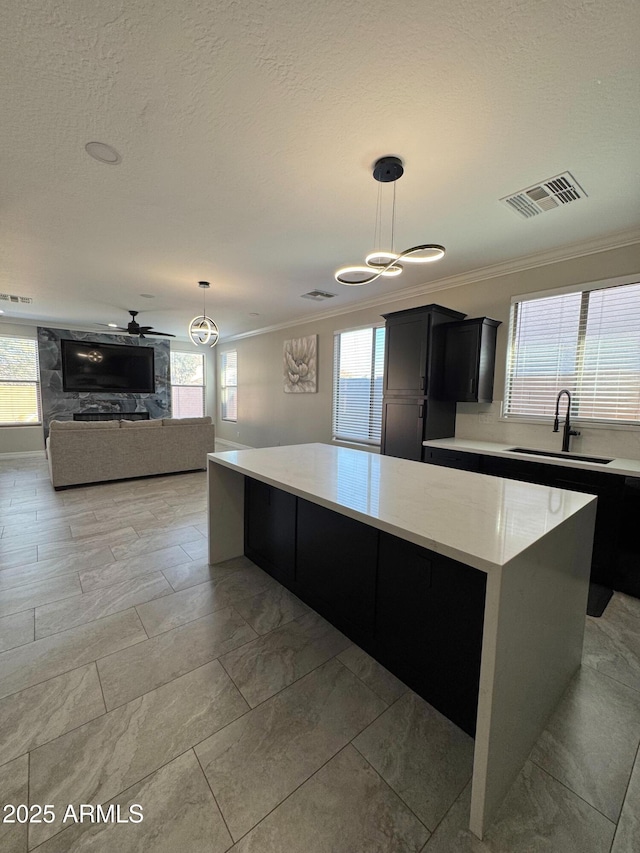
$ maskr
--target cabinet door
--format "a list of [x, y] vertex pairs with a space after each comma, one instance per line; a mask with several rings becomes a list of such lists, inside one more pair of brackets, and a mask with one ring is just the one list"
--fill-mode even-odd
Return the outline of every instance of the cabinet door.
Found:
[[300, 596], [357, 641], [364, 637], [371, 637], [373, 632], [375, 581], [378, 540], [378, 531], [374, 528], [300, 498], [298, 504], [296, 581]]
[[446, 330], [444, 376], [444, 393], [445, 399], [462, 402], [470, 402], [477, 401], [480, 338], [480, 327], [476, 324], [462, 324], [452, 324]]
[[381, 450], [382, 454], [416, 461], [420, 461], [422, 457], [422, 445], [424, 426], [425, 401], [417, 399], [391, 398], [385, 398], [383, 403], [382, 438]]
[[390, 669], [445, 715], [470, 734], [475, 733], [484, 614], [486, 576], [481, 572], [387, 534], [380, 534], [376, 604], [375, 641], [377, 654]]
[[245, 554], [258, 565], [286, 586], [290, 586], [294, 583], [295, 560], [296, 496], [250, 478], [245, 479]]
[[424, 447], [423, 461], [428, 463], [446, 467], [455, 468], [476, 472], [480, 472], [482, 464], [482, 456], [478, 454], [435, 448]]
[[427, 389], [427, 361], [429, 326], [429, 317], [427, 313], [415, 316], [389, 319], [386, 324], [384, 394], [410, 394], [416, 396], [426, 395]]

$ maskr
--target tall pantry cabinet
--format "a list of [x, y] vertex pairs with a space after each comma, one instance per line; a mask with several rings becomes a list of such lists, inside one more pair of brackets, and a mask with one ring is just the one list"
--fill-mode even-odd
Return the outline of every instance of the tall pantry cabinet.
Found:
[[384, 315], [386, 327], [381, 453], [422, 462], [424, 440], [453, 436], [455, 432], [456, 401], [442, 399], [445, 355], [445, 324], [464, 319], [465, 314], [433, 304]]

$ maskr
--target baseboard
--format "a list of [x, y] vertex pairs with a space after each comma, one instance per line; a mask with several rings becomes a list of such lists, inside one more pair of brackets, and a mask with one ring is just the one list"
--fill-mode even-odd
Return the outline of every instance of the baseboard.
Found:
[[241, 444], [223, 439], [215, 438], [215, 446], [216, 452], [222, 452], [228, 450], [255, 449], [250, 446]]
[[46, 460], [45, 450], [39, 451], [10, 452], [0, 452], [0, 460], [17, 458], [38, 457]]

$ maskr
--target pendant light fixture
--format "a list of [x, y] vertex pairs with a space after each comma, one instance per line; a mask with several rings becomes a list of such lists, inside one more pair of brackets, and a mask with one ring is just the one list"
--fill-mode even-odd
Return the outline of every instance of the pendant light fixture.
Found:
[[188, 332], [190, 340], [197, 346], [200, 345], [213, 347], [217, 344], [219, 337], [219, 331], [217, 325], [211, 318], [206, 315], [206, 292], [210, 287], [210, 282], [202, 281], [197, 284], [203, 290], [203, 314], [194, 318], [189, 325]]
[[445, 253], [444, 247], [436, 244], [421, 244], [399, 252], [395, 252], [395, 244], [396, 181], [404, 174], [403, 162], [397, 156], [385, 156], [376, 161], [373, 168], [373, 177], [379, 183], [374, 232], [374, 246], [380, 246], [382, 241], [382, 184], [393, 183], [393, 197], [390, 228], [390, 250], [377, 248], [366, 256], [364, 265], [343, 266], [334, 273], [335, 279], [343, 285], [357, 286], [371, 283], [381, 277], [394, 277], [402, 274], [403, 266], [400, 261], [410, 263], [427, 263], [441, 259]]

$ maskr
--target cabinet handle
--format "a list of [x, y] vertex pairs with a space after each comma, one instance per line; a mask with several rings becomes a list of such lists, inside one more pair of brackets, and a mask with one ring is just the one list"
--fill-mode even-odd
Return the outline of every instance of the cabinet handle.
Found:
[[420, 387], [422, 391], [426, 393], [426, 375], [422, 375], [420, 378]]
[[472, 377], [470, 380], [469, 387], [469, 392], [470, 394], [474, 394], [475, 390], [475, 378]]
[[424, 405], [422, 404], [420, 404], [418, 408], [418, 415], [419, 419], [422, 419], [424, 415]]

